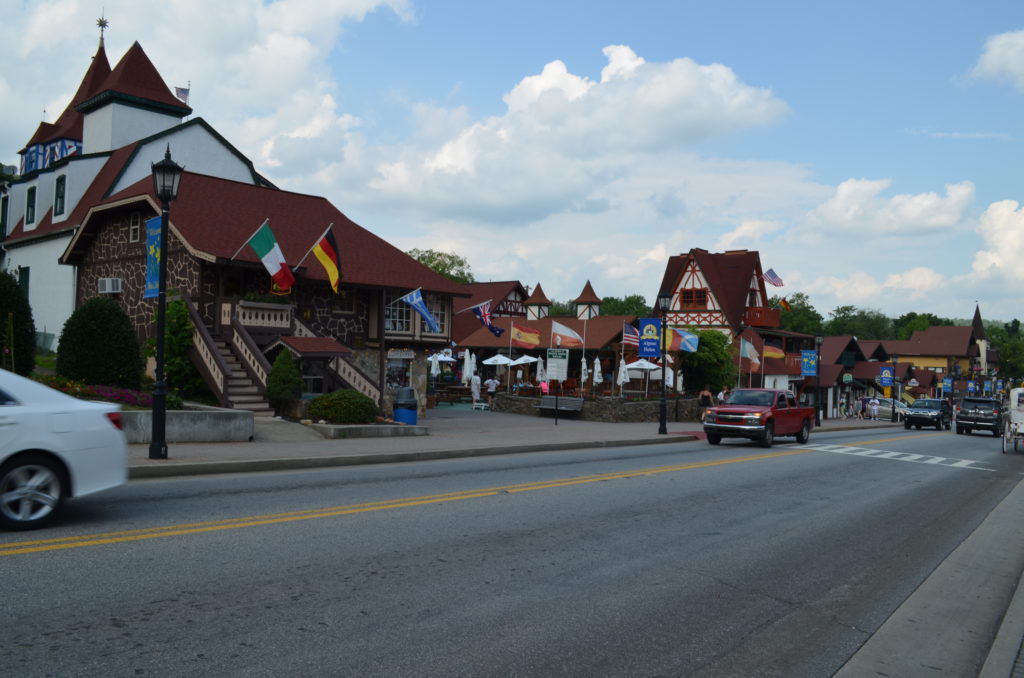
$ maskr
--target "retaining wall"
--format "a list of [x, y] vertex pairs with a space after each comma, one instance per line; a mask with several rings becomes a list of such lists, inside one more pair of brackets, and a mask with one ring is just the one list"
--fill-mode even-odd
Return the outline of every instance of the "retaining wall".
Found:
[[[631, 401], [616, 397], [604, 397], [591, 400], [585, 400], [580, 413], [559, 413], [559, 417], [616, 423], [625, 422], [658, 422], [660, 415], [660, 400]], [[553, 413], [548, 411], [541, 412], [537, 407], [540, 402], [540, 397], [523, 397], [498, 393], [495, 399], [494, 411], [536, 416], [554, 417]], [[699, 421], [699, 401], [693, 397], [685, 399], [668, 399], [667, 404], [667, 420], [671, 422]]]
[[[241, 410], [215, 409], [201, 410], [171, 410], [166, 412], [165, 438], [168, 443], [214, 442], [244, 442], [252, 440], [254, 435], [254, 416], [252, 412]], [[151, 443], [152, 423], [152, 411], [130, 410], [121, 412], [124, 432], [128, 443]]]

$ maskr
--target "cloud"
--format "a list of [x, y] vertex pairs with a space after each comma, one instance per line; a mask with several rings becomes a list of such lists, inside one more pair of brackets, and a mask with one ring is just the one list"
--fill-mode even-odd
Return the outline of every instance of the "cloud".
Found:
[[890, 198], [880, 197], [881, 193], [890, 187], [891, 180], [848, 179], [837, 187], [833, 196], [809, 213], [806, 225], [818, 235], [844, 233], [860, 237], [877, 236], [904, 237], [948, 232], [960, 226], [974, 200], [974, 184], [968, 181], [945, 185], [945, 196], [933, 192], [897, 195]]
[[765, 236], [778, 231], [784, 227], [780, 224], [761, 219], [752, 219], [744, 221], [734, 230], [725, 234], [713, 245], [716, 250], [728, 250], [741, 248], [754, 249], [762, 240]]
[[1024, 259], [1024, 208], [1011, 199], [990, 204], [981, 217], [976, 230], [982, 240], [981, 248], [976, 252], [973, 260], [971, 278], [975, 281], [984, 281], [993, 280], [1016, 284], [1024, 281], [1024, 267], [1021, 263]]
[[900, 294], [902, 299], [916, 300], [928, 298], [930, 294], [941, 288], [945, 281], [944, 276], [930, 268], [924, 267], [915, 267], [900, 273], [887, 275], [883, 282], [866, 271], [856, 271], [845, 277], [831, 276], [821, 276], [811, 283], [810, 288], [815, 294], [833, 296], [839, 305], [853, 305], [861, 307], [873, 307], [882, 295]]
[[996, 35], [988, 39], [983, 52], [971, 73], [973, 77], [998, 81], [1007, 81], [1014, 85], [1019, 91], [1024, 91], [1024, 30], [1019, 30]]

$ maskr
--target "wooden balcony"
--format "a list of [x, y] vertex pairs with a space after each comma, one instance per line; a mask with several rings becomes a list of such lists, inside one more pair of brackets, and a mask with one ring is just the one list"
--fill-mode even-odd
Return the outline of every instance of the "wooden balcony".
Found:
[[780, 310], [766, 307], [748, 307], [744, 314], [744, 324], [748, 326], [767, 328], [778, 328], [780, 325]]

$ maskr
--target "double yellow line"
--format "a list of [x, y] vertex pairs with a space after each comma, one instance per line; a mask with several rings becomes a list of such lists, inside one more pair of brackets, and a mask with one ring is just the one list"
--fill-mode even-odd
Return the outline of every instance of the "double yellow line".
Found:
[[448, 502], [564, 487], [634, 477], [645, 476], [784, 457], [814, 451], [805, 449], [795, 449], [751, 456], [599, 474], [493, 487], [322, 508], [151, 528], [40, 540], [15, 542], [0, 545], [0, 557], [25, 554], [105, 545], [277, 524], [314, 519]]

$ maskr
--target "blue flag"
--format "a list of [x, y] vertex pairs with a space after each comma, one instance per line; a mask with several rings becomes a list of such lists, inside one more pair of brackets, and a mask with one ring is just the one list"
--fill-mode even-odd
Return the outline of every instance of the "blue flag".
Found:
[[419, 288], [400, 298], [398, 301], [407, 303], [420, 314], [429, 327], [431, 332], [436, 333], [441, 333], [440, 327], [426, 305]]
[[160, 249], [161, 215], [148, 219], [145, 223], [146, 228], [147, 256], [146, 281], [143, 298], [155, 298], [159, 296], [159, 262], [161, 255]]

